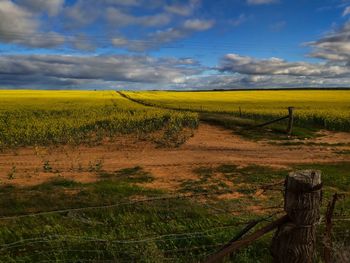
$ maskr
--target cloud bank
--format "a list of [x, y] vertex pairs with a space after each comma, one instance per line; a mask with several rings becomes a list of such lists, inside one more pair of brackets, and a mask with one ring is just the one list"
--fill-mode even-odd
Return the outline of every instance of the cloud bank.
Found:
[[183, 83], [188, 76], [199, 74], [201, 70], [195, 61], [188, 59], [163, 58], [157, 59], [146, 56], [130, 56], [126, 55], [104, 56], [73, 56], [51, 55], [13, 55], [11, 56], [0, 56], [0, 77], [2, 85], [13, 85], [21, 87], [25, 87], [39, 85], [50, 85], [49, 88], [56, 84], [62, 85], [66, 87], [81, 87], [90, 82], [90, 84], [96, 83], [103, 86], [96, 86], [92, 88], [112, 88], [117, 87], [121, 83], [136, 83], [140, 86], [142, 84], [176, 84]]
[[[317, 62], [289, 61], [277, 57], [259, 58], [237, 54], [233, 52], [226, 52], [218, 58], [217, 65], [212, 67], [205, 66], [191, 57], [182, 58], [168, 57], [152, 57], [150, 52], [161, 50], [169, 45], [198, 34], [218, 28], [223, 23], [200, 11], [202, 4], [200, 0], [169, 1], [151, 0], [79, 0], [72, 2], [61, 0], [0, 0], [0, 44], [18, 48], [21, 52], [15, 55], [4, 54], [0, 55], [0, 87], [23, 88], [67, 88], [156, 89], [211, 89], [281, 87], [307, 87], [350, 86], [350, 22], [346, 22], [341, 26], [325, 34], [318, 39], [303, 44], [312, 50], [308, 55]], [[234, 19], [227, 19], [227, 26], [239, 27], [253, 17], [248, 13], [242, 13]], [[278, 0], [247, 0], [242, 3], [249, 9], [261, 9], [260, 5], [276, 4]], [[287, 24], [283, 19], [271, 26], [270, 31], [278, 32]], [[113, 51], [106, 55], [98, 55], [97, 49], [106, 47]], [[70, 48], [75, 51], [70, 55], [58, 51]], [[345, 19], [350, 14], [350, 10], [347, 6], [342, 14]], [[37, 50], [30, 55], [26, 52], [22, 52], [22, 48]]]

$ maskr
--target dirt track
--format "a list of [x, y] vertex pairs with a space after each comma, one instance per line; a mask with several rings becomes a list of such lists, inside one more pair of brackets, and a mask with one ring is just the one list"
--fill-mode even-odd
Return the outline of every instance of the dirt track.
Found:
[[[51, 148], [24, 148], [6, 152], [0, 154], [0, 177], [1, 183], [20, 185], [34, 185], [55, 177], [61, 176], [83, 182], [89, 182], [97, 179], [95, 169], [101, 169], [109, 172], [129, 167], [140, 166], [152, 173], [156, 179], [152, 186], [155, 187], [170, 188], [182, 179], [187, 179], [194, 176], [192, 169], [197, 166], [213, 166], [221, 164], [236, 164], [242, 166], [253, 164], [277, 167], [284, 167], [294, 164], [350, 161], [349, 155], [334, 153], [343, 150], [350, 150], [349, 146], [316, 145], [310, 146], [305, 145], [287, 146], [270, 144], [266, 142], [256, 142], [244, 139], [228, 130], [202, 123], [192, 138], [178, 148], [156, 148], [152, 143], [139, 141], [129, 138], [121, 138], [114, 142], [107, 142], [101, 145], [90, 147], [84, 146], [74, 147], [66, 146]], [[350, 143], [350, 133], [334, 133], [326, 132], [322, 138], [313, 141], [319, 143]]]

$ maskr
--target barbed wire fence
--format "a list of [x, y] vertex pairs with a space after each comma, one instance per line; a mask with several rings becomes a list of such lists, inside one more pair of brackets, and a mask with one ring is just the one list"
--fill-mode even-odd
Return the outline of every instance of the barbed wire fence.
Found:
[[[163, 221], [169, 224], [183, 222], [194, 225], [191, 230], [167, 231], [159, 231], [155, 234], [150, 236], [137, 236], [124, 239], [107, 238], [98, 236], [68, 235], [59, 234], [55, 235], [44, 235], [37, 237], [22, 238], [11, 242], [0, 244], [0, 255], [6, 255], [10, 257], [20, 252], [27, 253], [26, 258], [36, 258], [40, 257], [42, 262], [51, 262], [51, 258], [57, 258], [53, 261], [66, 262], [71, 262], [72, 258], [62, 259], [62, 254], [79, 254], [79, 262], [89, 262], [91, 257], [107, 263], [111, 254], [104, 248], [109, 247], [118, 249], [117, 247], [136, 247], [145, 246], [151, 243], [161, 244], [162, 260], [170, 261], [179, 261], [179, 255], [186, 254], [185, 259], [191, 261], [197, 261], [205, 257], [223, 244], [223, 236], [231, 236], [240, 228], [252, 222], [252, 220], [236, 220], [232, 223], [223, 223], [219, 221], [196, 226], [196, 218], [192, 219], [190, 215], [183, 214], [177, 215], [173, 212], [169, 201], [178, 200], [200, 203], [206, 210], [210, 210], [211, 216], [230, 216], [242, 212], [242, 209], [229, 209], [216, 206], [212, 201], [216, 197], [222, 195], [222, 191], [213, 193], [203, 193], [159, 196], [126, 201], [97, 206], [78, 207], [13, 215], [0, 217], [0, 224], [5, 224], [9, 222], [20, 223], [24, 220], [40, 220], [44, 221], [51, 217], [57, 217], [82, 224], [103, 225], [104, 221], [96, 223], [95, 218], [89, 218], [89, 212], [102, 211], [113, 212], [124, 207], [131, 209], [150, 203], [157, 203], [164, 207], [168, 207], [168, 213], [163, 211], [148, 210], [149, 213], [156, 217], [155, 222], [148, 222], [144, 219], [140, 219], [130, 222], [124, 222], [114, 225], [115, 228], [126, 228], [144, 226], [156, 228], [159, 221]], [[273, 211], [273, 215], [282, 211], [282, 206], [269, 207], [260, 207], [261, 212]], [[271, 215], [258, 217], [256, 222], [270, 221]], [[37, 250], [34, 255], [30, 255], [30, 250], [39, 246], [42, 247], [42, 251]], [[87, 247], [82, 249], [75, 249], [74, 242]], [[127, 261], [131, 258], [123, 259], [125, 255], [117, 256], [119, 262]], [[186, 246], [176, 244], [185, 241]], [[214, 240], [211, 244], [208, 239]], [[112, 257], [111, 261], [116, 260]]]
[[[271, 222], [283, 212], [283, 202], [279, 205], [261, 207], [257, 209], [264, 214], [256, 219], [238, 220], [225, 224], [218, 222], [210, 222], [206, 225], [195, 224], [196, 220], [185, 214], [181, 215], [176, 215], [162, 211], [151, 210], [147, 211], [157, 218], [156, 222], [139, 219], [135, 221], [114, 224], [114, 228], [120, 228], [125, 229], [134, 226], [146, 226], [154, 228], [162, 221], [169, 224], [184, 220], [195, 225], [191, 230], [187, 229], [175, 231], [159, 231], [151, 235], [137, 235], [133, 237], [116, 239], [114, 235], [109, 236], [89, 235], [71, 235], [63, 234], [47, 235], [42, 233], [36, 237], [20, 238], [14, 241], [0, 244], [0, 257], [9, 258], [16, 255], [23, 254], [23, 262], [40, 258], [40, 262], [71, 262], [75, 260], [79, 262], [115, 262], [116, 258], [121, 262], [128, 262], [141, 256], [161, 257], [161, 261], [168, 262], [192, 262], [202, 261], [227, 244], [235, 236], [237, 240], [241, 240], [245, 233], [241, 235], [241, 231], [248, 227], [247, 232], [255, 229], [259, 224]], [[0, 217], [0, 225], [9, 222], [20, 224], [23, 220], [39, 218], [44, 221], [49, 217], [59, 217], [69, 221], [81, 224], [104, 225], [106, 222], [97, 222], [87, 214], [91, 211], [108, 211], [114, 213], [123, 207], [127, 207], [132, 210], [136, 206], [142, 207], [148, 203], [159, 203], [171, 211], [171, 200], [184, 200], [199, 203], [205, 208], [210, 210], [213, 216], [226, 216], [234, 218], [236, 214], [242, 212], [241, 208], [235, 210], [222, 208], [207, 201], [223, 194], [220, 192], [215, 193], [203, 193], [160, 196], [120, 202], [97, 206], [77, 207], [65, 209], [38, 212]], [[346, 262], [349, 258], [349, 245], [350, 235], [349, 231], [344, 231], [342, 224], [350, 222], [350, 215], [349, 211], [338, 209], [332, 215], [332, 222], [333, 228], [329, 237], [334, 241], [332, 246], [326, 245], [322, 233], [317, 236], [324, 247], [330, 249], [331, 253], [338, 262]], [[280, 181], [269, 185], [261, 185], [255, 188], [264, 191], [280, 191], [284, 182]], [[326, 217], [322, 216], [317, 224], [318, 228], [322, 229], [326, 221]], [[323, 208], [333, 199], [324, 197]], [[147, 246], [161, 249], [147, 250]], [[73, 244], [80, 244], [78, 248]], [[344, 202], [345, 199], [337, 202]]]

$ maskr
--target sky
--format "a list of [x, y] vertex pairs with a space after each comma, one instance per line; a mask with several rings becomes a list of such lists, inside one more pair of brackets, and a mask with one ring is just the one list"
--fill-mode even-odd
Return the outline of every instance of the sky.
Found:
[[171, 89], [186, 90], [315, 87], [350, 87], [350, 0], [165, 0], [0, 0], [0, 89], [98, 89], [139, 90], [154, 89], [167, 90]]

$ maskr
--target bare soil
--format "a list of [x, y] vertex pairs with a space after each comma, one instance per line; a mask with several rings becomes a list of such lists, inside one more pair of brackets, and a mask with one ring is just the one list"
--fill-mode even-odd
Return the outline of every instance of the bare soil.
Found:
[[267, 141], [257, 142], [245, 139], [223, 128], [202, 123], [191, 138], [178, 148], [160, 148], [149, 142], [126, 137], [110, 141], [106, 141], [99, 145], [93, 146], [26, 147], [14, 150], [10, 150], [0, 153], [0, 184], [11, 184], [19, 186], [27, 186], [36, 185], [54, 178], [66, 178], [81, 182], [91, 182], [99, 179], [99, 171], [112, 172], [125, 168], [140, 166], [146, 171], [150, 172], [155, 178], [154, 182], [145, 185], [152, 187], [174, 190], [182, 181], [198, 177], [192, 169], [202, 166], [210, 167], [222, 164], [233, 164], [241, 166], [245, 166], [253, 164], [274, 167], [287, 167], [295, 164], [318, 163], [332, 163], [346, 161], [350, 161], [350, 156], [345, 154], [337, 154], [337, 152], [350, 149], [349, 145], [338, 145], [334, 143], [350, 143], [350, 133], [342, 133], [324, 132], [322, 137], [308, 141], [333, 143], [336, 145], [297, 145], [291, 146], [271, 144]]

